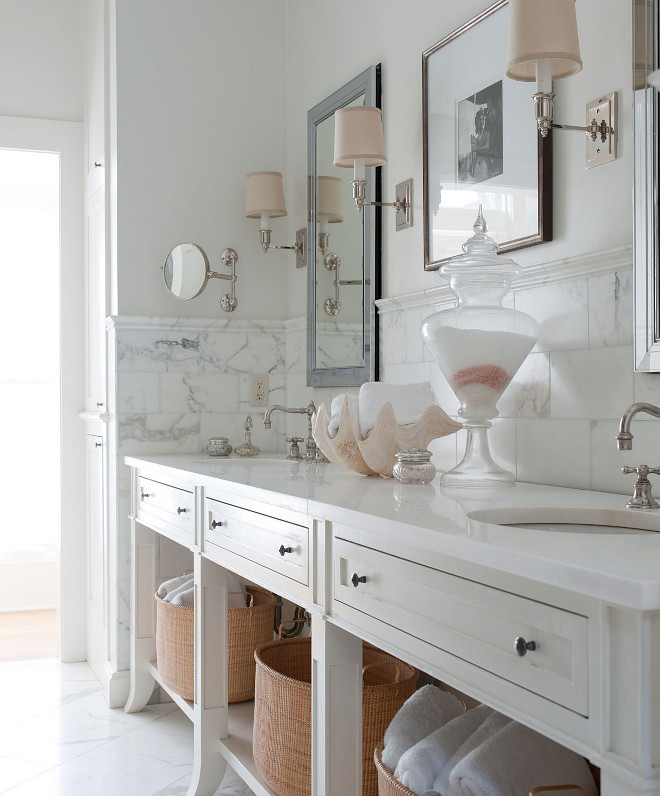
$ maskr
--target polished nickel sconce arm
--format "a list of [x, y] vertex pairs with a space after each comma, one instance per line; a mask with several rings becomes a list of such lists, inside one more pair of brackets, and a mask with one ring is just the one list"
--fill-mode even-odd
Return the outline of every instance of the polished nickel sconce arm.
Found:
[[388, 207], [394, 207], [397, 215], [397, 229], [412, 226], [412, 178], [396, 186], [396, 200], [393, 202], [378, 202], [366, 200], [366, 191], [367, 179], [352, 180], [353, 192], [353, 197], [360, 213], [365, 205]]
[[339, 297], [339, 292], [340, 286], [363, 286], [363, 279], [351, 280], [339, 280], [339, 268], [341, 264], [341, 258], [335, 254], [329, 254], [324, 257], [324, 266], [329, 270], [335, 272], [335, 278], [333, 282], [335, 289], [335, 297], [327, 299], [324, 303], [323, 308], [327, 315], [331, 316], [335, 316], [341, 311], [341, 305]]
[[237, 278], [236, 273], [236, 264], [238, 260], [238, 253], [232, 248], [225, 248], [221, 255], [221, 259], [224, 264], [231, 268], [231, 274], [222, 274], [211, 271], [208, 278], [217, 278], [231, 281], [231, 293], [223, 296], [220, 301], [222, 309], [227, 312], [233, 312], [237, 307], [236, 291], [235, 291]]

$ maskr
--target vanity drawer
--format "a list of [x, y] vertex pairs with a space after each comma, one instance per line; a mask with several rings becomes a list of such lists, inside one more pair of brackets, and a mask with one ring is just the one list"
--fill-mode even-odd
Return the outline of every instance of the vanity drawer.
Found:
[[306, 586], [309, 580], [309, 530], [307, 526], [300, 525], [209, 498], [205, 498], [205, 540], [211, 543], [276, 572], [286, 576]]
[[[343, 604], [376, 618], [440, 649], [580, 714], [588, 716], [588, 619], [584, 616], [370, 549], [336, 537], [333, 542], [334, 599], [339, 615]], [[513, 647], [517, 637], [536, 644], [536, 648], [520, 656]]]
[[175, 531], [172, 536], [179, 537], [189, 543], [193, 543], [194, 529], [194, 492], [139, 476], [138, 481], [137, 508], [137, 518], [146, 520], [146, 525], [153, 517], [159, 525], [163, 523], [174, 527]]

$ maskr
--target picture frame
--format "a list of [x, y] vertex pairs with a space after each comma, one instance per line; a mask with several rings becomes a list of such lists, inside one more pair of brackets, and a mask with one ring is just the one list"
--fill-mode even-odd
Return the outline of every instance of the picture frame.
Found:
[[423, 120], [424, 270], [437, 270], [450, 258], [462, 253], [462, 245], [470, 236], [481, 204], [490, 234], [502, 253], [552, 240], [552, 130], [544, 139], [537, 130], [532, 99], [534, 85], [506, 78], [508, 0], [499, 0], [484, 11], [425, 51], [422, 56]]

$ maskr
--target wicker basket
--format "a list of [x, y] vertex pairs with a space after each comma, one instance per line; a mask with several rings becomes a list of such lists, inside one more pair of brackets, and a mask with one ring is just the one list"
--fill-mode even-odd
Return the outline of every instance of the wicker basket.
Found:
[[[228, 679], [228, 702], [233, 703], [253, 699], [255, 675], [254, 649], [272, 638], [276, 598], [270, 592], [255, 586], [248, 586], [247, 591], [251, 596], [251, 606], [227, 609]], [[183, 606], [176, 606], [161, 599], [156, 595], [156, 648], [158, 669], [164, 683], [183, 698], [192, 701], [194, 697], [194, 609]]]
[[[253, 748], [255, 764], [269, 786], [281, 796], [308, 796], [311, 792], [311, 638], [294, 638], [265, 644], [255, 650], [256, 672]], [[370, 645], [363, 644], [363, 721], [362, 754], [363, 796], [378, 796], [377, 772], [373, 760], [373, 752], [394, 715], [415, 689], [418, 673], [413, 667]]]
[[[374, 755], [374, 761], [378, 777], [378, 796], [415, 796], [415, 793], [396, 780], [382, 761], [383, 745], [381, 741], [375, 750]], [[564, 786], [554, 786], [534, 788], [529, 794], [529, 796], [540, 796], [549, 792], [558, 793], [562, 792], [569, 796], [586, 796], [585, 792], [577, 786], [566, 785]], [[596, 776], [599, 771], [589, 764], [591, 769], [597, 782]]]

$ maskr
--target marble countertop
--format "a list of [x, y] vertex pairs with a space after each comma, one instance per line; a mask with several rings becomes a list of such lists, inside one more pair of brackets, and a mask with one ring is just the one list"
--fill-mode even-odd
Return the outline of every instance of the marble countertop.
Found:
[[[401, 546], [402, 538], [418, 560], [432, 564], [435, 557], [448, 556], [574, 591], [638, 610], [660, 610], [660, 510], [648, 512], [624, 508], [628, 498], [622, 495], [521, 483], [513, 487], [442, 489], [437, 478], [427, 486], [404, 486], [392, 479], [361, 476], [334, 464], [318, 465], [263, 456], [251, 459], [210, 457], [198, 454], [127, 456], [125, 462], [155, 476], [164, 467], [170, 477], [217, 489], [230, 487], [232, 495], [307, 514], [364, 531], [366, 545], [370, 536], [382, 540], [384, 549]], [[614, 510], [622, 511], [641, 527], [658, 532], [618, 533], [607, 534], [540, 530], [475, 522], [470, 513], [500, 507], [568, 507], [603, 510], [604, 525]]]

